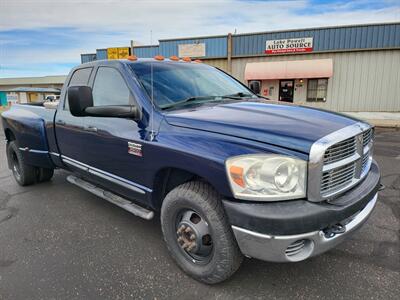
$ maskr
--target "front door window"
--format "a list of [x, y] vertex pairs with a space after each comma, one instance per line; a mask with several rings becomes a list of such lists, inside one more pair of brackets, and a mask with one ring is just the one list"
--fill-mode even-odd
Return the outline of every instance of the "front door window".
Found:
[[282, 80], [280, 81], [279, 96], [279, 100], [282, 101], [289, 102], [293, 102], [294, 88], [294, 80]]

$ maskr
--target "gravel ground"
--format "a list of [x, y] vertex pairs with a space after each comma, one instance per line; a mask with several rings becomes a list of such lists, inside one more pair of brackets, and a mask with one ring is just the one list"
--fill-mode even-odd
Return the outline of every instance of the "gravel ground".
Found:
[[288, 264], [278, 264], [246, 259], [241, 268], [231, 279], [219, 285], [209, 286], [194, 281], [179, 270], [170, 257], [163, 242], [158, 217], [151, 221], [142, 220], [103, 200], [66, 182], [66, 171], [57, 171], [51, 182], [23, 188], [16, 184], [6, 163], [4, 137], [0, 139], [0, 299], [161, 299], [165, 298], [182, 299], [251, 299], [280, 298], [380, 299], [400, 299], [400, 131], [386, 129], [377, 131], [375, 150], [375, 156], [382, 169], [383, 183], [387, 188], [380, 194], [377, 206], [368, 222], [358, 233], [335, 249], [325, 254], [300, 263]]

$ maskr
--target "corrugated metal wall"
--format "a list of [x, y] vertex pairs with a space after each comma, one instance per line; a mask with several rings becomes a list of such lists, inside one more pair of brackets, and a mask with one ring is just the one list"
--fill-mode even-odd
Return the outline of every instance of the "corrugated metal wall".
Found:
[[206, 53], [206, 57], [211, 58], [226, 57], [227, 53], [227, 36], [220, 36], [218, 37], [212, 37], [198, 38], [188, 39], [160, 40], [160, 54], [167, 57], [174, 55], [178, 56], [178, 44], [186, 44], [205, 43]]
[[[264, 55], [267, 40], [283, 39], [290, 38], [313, 37], [313, 52], [349, 50], [397, 48], [400, 47], [400, 23], [388, 23], [384, 24], [376, 24], [321, 28], [299, 30], [256, 33], [241, 34], [232, 36], [232, 57]], [[184, 44], [205, 43], [206, 49], [206, 55], [203, 59], [227, 57], [227, 36], [215, 36], [160, 40], [159, 45], [143, 46], [135, 47], [134, 53], [139, 57], [152, 57], [158, 54], [168, 57], [174, 55], [178, 56], [178, 44]], [[98, 49], [96, 54], [98, 59], [107, 59], [107, 49]]]
[[280, 61], [312, 59], [333, 58], [333, 76], [329, 79], [328, 86], [327, 102], [323, 103], [306, 102], [302, 104], [338, 111], [400, 111], [400, 50], [382, 50], [380, 51], [367, 51], [332, 53], [320, 53], [304, 55], [271, 56], [243, 58], [234, 58], [232, 61], [232, 75], [244, 82], [244, 72], [246, 63], [251, 62]]
[[145, 58], [154, 57], [154, 56], [159, 54], [159, 46], [137, 46], [139, 47], [134, 47], [134, 53], [137, 57], [141, 58]]
[[96, 52], [96, 59], [99, 60], [107, 59], [107, 49], [97, 49]]
[[400, 47], [400, 23], [388, 24], [366, 25], [352, 26], [332, 28], [320, 28], [307, 30], [271, 32], [237, 35], [233, 35], [233, 56], [259, 55], [264, 53], [267, 40], [273, 40], [290, 38], [313, 37], [313, 51], [329, 51], [340, 50], [385, 48]]
[[93, 61], [97, 60], [96, 59], [96, 53], [92, 53], [94, 54], [81, 54], [81, 63], [87, 63]]
[[[338, 111], [400, 111], [400, 23], [388, 23], [386, 24], [377, 24], [322, 28], [287, 31], [241, 34], [232, 36], [232, 74], [240, 80], [244, 81], [244, 71], [246, 63], [251, 62], [332, 58], [334, 65], [334, 76], [329, 79], [327, 101], [326, 103], [320, 103], [306, 102], [305, 105], [316, 106]], [[135, 47], [134, 52], [138, 57], [153, 57], [158, 54], [168, 57], [174, 55], [178, 56], [178, 44], [184, 44], [205, 43], [207, 56], [200, 58], [206, 63], [217, 67], [223, 70], [228, 70], [227, 53], [227, 36], [208, 36], [191, 38], [160, 40], [158, 45]], [[313, 37], [313, 52], [305, 54], [281, 55], [264, 55], [267, 40], [302, 37]], [[107, 49], [97, 49], [95, 59], [107, 59]], [[93, 58], [93, 54], [82, 54], [82, 62]], [[365, 49], [380, 51], [357, 51]]]

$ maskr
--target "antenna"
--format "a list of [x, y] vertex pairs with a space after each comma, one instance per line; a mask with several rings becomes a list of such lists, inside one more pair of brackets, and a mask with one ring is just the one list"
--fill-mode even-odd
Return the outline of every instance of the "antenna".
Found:
[[[154, 129], [154, 98], [153, 79], [153, 61], [150, 62], [151, 74], [151, 113], [150, 120], [151, 126], [150, 137], [150, 141], [153, 141], [155, 136]], [[150, 30], [150, 44], [152, 44], [152, 30]]]

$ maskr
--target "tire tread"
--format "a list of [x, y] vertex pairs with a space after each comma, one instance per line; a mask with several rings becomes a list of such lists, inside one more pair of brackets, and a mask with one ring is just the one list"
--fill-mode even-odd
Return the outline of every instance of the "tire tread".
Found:
[[[190, 181], [179, 186], [172, 190], [165, 198], [162, 206], [161, 219], [162, 227], [167, 247], [175, 260], [182, 269], [197, 280], [210, 284], [214, 284], [225, 280], [235, 273], [240, 266], [243, 259], [243, 256], [238, 246], [225, 212], [219, 195], [215, 189], [207, 183], [202, 181]], [[187, 201], [196, 201], [200, 205], [208, 219], [218, 220], [217, 224], [213, 224], [213, 229], [217, 232], [220, 242], [224, 246], [218, 249], [220, 259], [210, 263], [214, 264], [212, 272], [206, 272], [203, 274], [195, 274], [188, 272], [188, 267], [184, 265], [184, 261], [177, 256], [182, 254], [175, 253], [175, 251], [168, 242], [167, 231], [165, 227], [165, 222], [166, 212], [169, 208], [177, 203], [181, 198], [190, 199]]]

